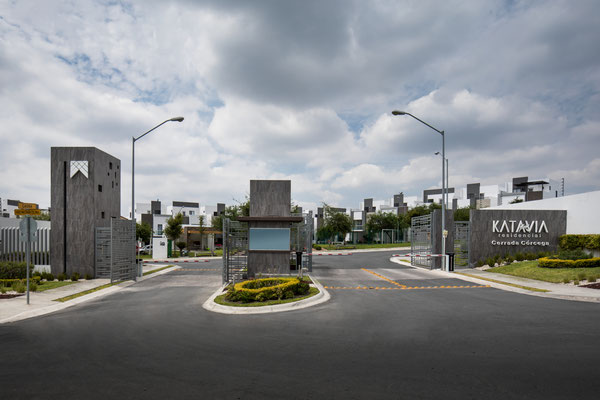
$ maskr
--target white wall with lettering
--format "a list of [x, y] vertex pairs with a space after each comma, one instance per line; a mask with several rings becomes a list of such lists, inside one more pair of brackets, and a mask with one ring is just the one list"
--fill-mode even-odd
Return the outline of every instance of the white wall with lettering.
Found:
[[487, 209], [513, 209], [517, 210], [521, 209], [542, 210], [567, 210], [567, 234], [600, 234], [600, 191], [593, 191], [574, 195], [513, 204], [505, 204]]

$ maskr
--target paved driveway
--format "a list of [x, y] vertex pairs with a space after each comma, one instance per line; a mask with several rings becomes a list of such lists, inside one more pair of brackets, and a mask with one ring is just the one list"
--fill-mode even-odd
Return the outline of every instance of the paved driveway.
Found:
[[[313, 308], [284, 313], [249, 315], [229, 315], [210, 313], [200, 306], [220, 284], [219, 261], [183, 266], [183, 270], [144, 281], [118, 293], [47, 316], [0, 326], [3, 359], [0, 387], [5, 398], [141, 398], [250, 399], [276, 398], [305, 399], [342, 399], [457, 398], [492, 399], [537, 398], [549, 399], [595, 398], [600, 389], [599, 368], [600, 307], [596, 304], [537, 298], [489, 288], [386, 289], [331, 289], [331, 301]], [[427, 271], [416, 271], [388, 262], [390, 252], [316, 258], [314, 272], [323, 284], [334, 287], [399, 287], [393, 281], [406, 287], [475, 285], [452, 279], [430, 279]]]

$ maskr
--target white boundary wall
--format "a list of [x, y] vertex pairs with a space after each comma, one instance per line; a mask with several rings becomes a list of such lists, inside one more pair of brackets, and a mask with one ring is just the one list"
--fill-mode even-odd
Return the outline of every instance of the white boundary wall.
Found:
[[544, 210], [567, 210], [567, 234], [600, 234], [600, 191], [595, 191], [585, 193], [567, 196], [513, 204], [504, 204], [500, 206], [488, 208], [486, 209], [521, 209]]

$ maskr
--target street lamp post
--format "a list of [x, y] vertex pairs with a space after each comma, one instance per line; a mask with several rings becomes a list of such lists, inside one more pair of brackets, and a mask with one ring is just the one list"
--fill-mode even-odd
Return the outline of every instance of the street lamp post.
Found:
[[[439, 130], [422, 120], [407, 112], [394, 110], [392, 113], [395, 116], [402, 116], [407, 115], [413, 118], [437, 132], [442, 135], [442, 222], [441, 226], [442, 234], [442, 253], [445, 259], [446, 254], [445, 249], [445, 239], [444, 241], [445, 225], [446, 212], [445, 199], [446, 190], [445, 179], [446, 174], [445, 171], [445, 134], [443, 130]], [[446, 267], [447, 269], [447, 262]]]
[[[449, 176], [448, 158], [446, 158], [445, 161], [446, 171], [445, 169], [446, 175], [445, 177], [446, 181], [446, 195], [445, 200], [446, 204], [446, 208], [448, 208], [449, 203], [448, 198], [449, 200], [449, 181], [448, 174]], [[441, 152], [436, 152], [433, 154], [437, 155], [441, 155]]]
[[[168, 122], [182, 122], [184, 119], [184, 117], [175, 117], [170, 119], [166, 120], [152, 128], [136, 138], [137, 137], [132, 137], [132, 189], [131, 218], [133, 226], [134, 243], [136, 244], [134, 248], [134, 257], [137, 263], [137, 246], [135, 210], [135, 189], [134, 180], [135, 158], [135, 142], [164, 124]], [[138, 269], [138, 276], [142, 277], [143, 268], [140, 266]]]

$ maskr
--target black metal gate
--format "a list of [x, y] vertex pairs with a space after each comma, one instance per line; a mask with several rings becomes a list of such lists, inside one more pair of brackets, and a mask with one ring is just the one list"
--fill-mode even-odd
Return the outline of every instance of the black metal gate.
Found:
[[111, 219], [111, 226], [96, 228], [95, 252], [96, 278], [110, 278], [111, 282], [118, 281], [135, 279], [137, 275], [137, 270], [134, 256], [135, 240], [133, 227], [131, 221]]
[[455, 266], [468, 266], [469, 254], [470, 232], [470, 221], [454, 221], [454, 260]]
[[[433, 246], [433, 241], [431, 229], [432, 215], [428, 215], [413, 217], [411, 220], [411, 254], [432, 254]], [[413, 256], [411, 258], [411, 264], [432, 269], [432, 261], [431, 257]]]

